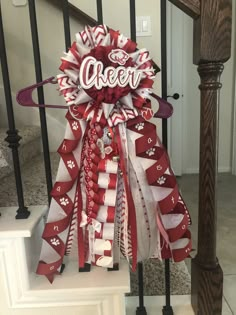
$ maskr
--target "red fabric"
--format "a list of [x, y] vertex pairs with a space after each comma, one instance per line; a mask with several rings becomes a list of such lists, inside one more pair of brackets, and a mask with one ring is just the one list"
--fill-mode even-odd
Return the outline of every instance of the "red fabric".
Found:
[[[175, 177], [170, 167], [169, 159], [163, 147], [157, 147], [156, 144], [159, 140], [156, 135], [156, 126], [140, 117], [137, 118], [127, 122], [127, 128], [141, 135], [142, 136], [135, 141], [136, 151], [136, 155], [140, 157], [152, 159], [154, 161], [153, 165], [146, 169], [147, 182], [152, 186], [170, 188], [172, 189], [168, 196], [163, 199], [158, 201], [157, 206], [157, 212], [159, 209], [161, 214], [157, 213], [159, 229], [161, 233], [161, 238], [162, 242], [161, 246], [162, 250], [162, 258], [173, 258], [175, 262], [182, 260], [188, 256], [191, 249], [191, 239], [188, 245], [183, 249], [171, 250], [171, 243], [185, 237], [192, 239], [188, 230], [189, 223], [191, 223], [187, 208], [186, 207], [179, 192]], [[164, 229], [160, 214], [166, 215], [171, 214], [183, 214], [183, 218], [177, 227], [169, 229]], [[135, 128], [142, 122], [142, 129]], [[165, 173], [167, 169], [170, 169], [170, 175]], [[148, 150], [152, 150], [150, 156], [148, 157]]]
[[137, 235], [136, 216], [135, 207], [127, 175], [127, 170], [126, 168], [124, 156], [121, 143], [121, 140], [118, 127], [116, 127], [117, 141], [118, 146], [120, 155], [120, 167], [123, 174], [124, 182], [127, 198], [129, 213], [128, 219], [129, 221], [131, 233], [132, 251], [132, 270], [134, 271], [136, 270], [137, 260]]
[[[152, 189], [167, 188], [171, 190], [170, 194], [162, 200], [158, 200], [156, 206], [158, 227], [161, 234], [162, 258], [172, 258], [177, 262], [188, 256], [191, 249], [190, 233], [187, 229], [190, 222], [188, 211], [179, 193], [175, 177], [170, 167], [169, 159], [163, 147], [159, 145], [160, 141], [156, 133], [156, 126], [146, 121], [154, 116], [149, 98], [153, 82], [154, 71], [152, 61], [147, 50], [137, 50], [134, 42], [121, 35], [118, 31], [108, 30], [106, 26], [101, 25], [93, 28], [87, 27], [76, 36], [78, 42], [74, 42], [66, 55], [62, 60], [60, 68], [65, 74], [58, 77], [59, 84], [61, 93], [70, 107], [66, 116], [75, 139], [64, 139], [58, 150], [70, 178], [68, 181], [56, 182], [51, 193], [54, 200], [64, 212], [65, 217], [57, 222], [47, 222], [43, 235], [44, 240], [61, 258], [47, 265], [44, 260], [39, 262], [37, 273], [46, 275], [51, 282], [62, 262], [63, 257], [71, 247], [74, 228], [77, 222], [77, 228], [79, 267], [84, 267], [85, 262], [90, 259], [93, 264], [101, 265], [107, 262], [112, 264], [114, 236], [115, 206], [117, 185], [117, 171], [122, 170], [128, 209], [128, 229], [131, 235], [131, 242], [128, 249], [132, 248], [132, 270], [136, 269], [138, 248], [135, 204], [132, 195], [124, 153], [117, 124], [127, 122], [127, 128], [138, 134], [135, 144], [136, 156], [143, 159], [153, 160], [153, 164], [145, 170], [147, 181]], [[164, 217], [171, 214], [181, 214], [183, 218], [175, 228], [165, 229], [164, 224]], [[103, 139], [105, 127], [109, 127], [111, 138], [110, 147], [112, 151], [105, 152], [106, 142], [102, 142], [103, 150], [99, 147], [97, 141]], [[175, 242], [182, 238], [186, 238], [190, 240], [184, 248], [172, 250]], [[77, 157], [73, 154], [79, 145], [82, 146], [81, 159], [81, 165], [77, 165]], [[66, 242], [62, 241], [59, 234], [67, 229], [69, 231]], [[99, 178], [105, 173], [109, 174], [109, 178], [103, 178], [102, 187], [99, 186]], [[80, 119], [86, 121], [86, 129], [82, 138], [83, 132], [80, 123]], [[72, 198], [70, 191], [76, 183], [76, 194]], [[89, 53], [83, 55], [80, 50], [83, 44]], [[112, 111], [108, 117], [107, 111], [103, 112], [105, 106], [109, 106]], [[110, 43], [106, 45], [103, 40], [109, 34]], [[96, 221], [103, 206], [101, 214], [102, 222]], [[120, 157], [119, 165], [111, 159]], [[100, 67], [100, 71], [92, 64], [93, 60]], [[87, 71], [81, 71], [88, 64]], [[112, 81], [118, 84], [112, 88]], [[122, 71], [126, 76], [123, 82]], [[92, 73], [95, 67], [97, 73]], [[94, 82], [90, 84], [90, 77]], [[122, 69], [116, 69], [122, 65]], [[129, 94], [129, 97], [121, 98]], [[103, 69], [106, 76], [102, 74]], [[83, 102], [79, 103], [82, 98]]]

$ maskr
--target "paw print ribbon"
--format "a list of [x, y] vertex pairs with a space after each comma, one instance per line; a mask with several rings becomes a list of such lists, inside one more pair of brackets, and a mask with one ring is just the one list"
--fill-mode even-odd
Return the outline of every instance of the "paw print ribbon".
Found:
[[[141, 157], [140, 164], [146, 174], [146, 179], [152, 190], [156, 203], [156, 218], [157, 226], [161, 234], [161, 252], [162, 258], [173, 258], [173, 260], [177, 262], [187, 258], [192, 248], [191, 237], [188, 227], [191, 223], [189, 213], [185, 204], [179, 192], [177, 182], [170, 165], [169, 158], [156, 133], [156, 126], [146, 121], [143, 118], [139, 117], [128, 122], [127, 123], [128, 135], [131, 140], [131, 144], [135, 147], [136, 155], [137, 157]], [[150, 155], [150, 149], [152, 153]]]
[[86, 263], [104, 267], [112, 267], [119, 256], [116, 252], [121, 251], [127, 259], [132, 259], [132, 269], [135, 270], [137, 261], [152, 257], [171, 258], [177, 262], [188, 256], [191, 249], [191, 239], [188, 227], [190, 220], [188, 211], [180, 193], [167, 155], [157, 135], [156, 126], [147, 121], [154, 116], [151, 103], [153, 80], [155, 76], [155, 65], [146, 49], [137, 49], [137, 44], [118, 32], [103, 25], [92, 27], [86, 26], [84, 30], [76, 35], [76, 39], [69, 50], [61, 59], [60, 69], [63, 73], [57, 76], [60, 91], [68, 106], [66, 135], [58, 150], [61, 158], [55, 184], [51, 193], [52, 199], [47, 220], [43, 234], [43, 244], [37, 273], [44, 275], [52, 282], [54, 277], [60, 270], [64, 255], [69, 254], [78, 245], [78, 263], [81, 268]]

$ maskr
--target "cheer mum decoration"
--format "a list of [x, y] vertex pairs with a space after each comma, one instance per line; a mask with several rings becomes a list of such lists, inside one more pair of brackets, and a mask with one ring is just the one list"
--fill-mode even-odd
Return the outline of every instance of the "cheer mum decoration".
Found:
[[[45, 229], [43, 233], [43, 243], [37, 273], [46, 276], [51, 282], [60, 269], [65, 255], [69, 255], [73, 248], [78, 248], [78, 264], [81, 269], [86, 263], [111, 269], [119, 261], [119, 253], [131, 261], [133, 271], [138, 261], [150, 258], [171, 258], [177, 262], [186, 258], [191, 250], [191, 238], [188, 229], [190, 222], [188, 211], [179, 192], [175, 177], [170, 166], [169, 159], [157, 135], [155, 125], [148, 121], [153, 115], [151, 105], [152, 91], [153, 80], [155, 76], [154, 64], [150, 57], [149, 52], [145, 49], [138, 50], [135, 43], [118, 32], [104, 26], [88, 27], [76, 35], [76, 41], [62, 59], [60, 70], [64, 73], [57, 76], [60, 93], [64, 96], [69, 110], [66, 115], [67, 123], [65, 137], [58, 150], [61, 157], [56, 181], [51, 194], [52, 199]], [[170, 106], [168, 117], [173, 113]], [[17, 99], [22, 104], [20, 94]], [[161, 116], [161, 101], [159, 113]]]

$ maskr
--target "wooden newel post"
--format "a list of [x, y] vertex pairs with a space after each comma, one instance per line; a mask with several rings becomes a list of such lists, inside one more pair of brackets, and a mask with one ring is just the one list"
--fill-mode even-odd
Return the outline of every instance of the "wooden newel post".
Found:
[[223, 273], [217, 258], [216, 253], [217, 216], [216, 197], [217, 165], [218, 149], [218, 122], [219, 100], [219, 91], [221, 87], [220, 76], [224, 68], [223, 63], [230, 58], [231, 48], [231, 15], [232, 5], [231, 0], [202, 0], [200, 8], [200, 17], [194, 22], [194, 63], [198, 65], [198, 70], [201, 81], [200, 87], [201, 95], [200, 150], [199, 204], [198, 241], [198, 248], [196, 257], [192, 261], [192, 305], [196, 314], [201, 315], [222, 315], [223, 280]]
[[230, 58], [231, 48], [232, 0], [168, 0], [194, 19], [194, 64], [198, 65], [198, 70], [201, 81], [200, 87], [201, 97], [200, 169], [199, 196], [198, 248], [196, 257], [192, 261], [192, 305], [196, 315], [222, 315], [222, 310], [223, 278], [223, 273], [216, 255], [216, 234], [217, 230], [216, 189], [218, 145], [218, 117], [220, 81], [220, 76], [223, 70], [223, 64]]
[[198, 251], [196, 256], [192, 261], [192, 305], [196, 314], [201, 315], [220, 315], [222, 308], [223, 282], [223, 273], [216, 256], [216, 189], [217, 167], [217, 141], [218, 116], [219, 90], [221, 86], [219, 82], [219, 77], [223, 70], [223, 63], [207, 63], [199, 65], [198, 70], [201, 79], [201, 83], [199, 87], [201, 91], [201, 112], [200, 135], [200, 163], [199, 186], [199, 209], [198, 232]]

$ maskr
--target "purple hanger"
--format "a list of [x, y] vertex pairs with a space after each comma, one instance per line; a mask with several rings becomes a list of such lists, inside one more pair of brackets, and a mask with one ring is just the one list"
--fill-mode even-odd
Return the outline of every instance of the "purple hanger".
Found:
[[34, 84], [25, 88], [20, 90], [17, 94], [16, 99], [19, 104], [23, 106], [49, 108], [55, 108], [64, 109], [68, 109], [68, 106], [57, 105], [53, 105], [39, 104], [35, 103], [32, 97], [32, 94], [35, 89], [41, 86], [45, 85], [49, 83], [51, 84], [55, 84], [58, 82], [57, 81], [54, 76], [49, 78], [39, 83]]
[[[32, 94], [35, 89], [41, 86], [45, 85], [49, 83], [54, 84], [58, 83], [54, 76], [49, 78], [39, 83], [37, 83], [20, 90], [17, 94], [16, 98], [18, 103], [23, 106], [35, 107], [50, 108], [64, 109], [68, 109], [68, 106], [58, 105], [53, 105], [39, 104], [35, 103], [32, 97]], [[156, 94], [152, 93], [151, 96], [157, 100], [159, 104], [159, 108], [157, 112], [155, 113], [154, 117], [163, 119], [164, 118], [168, 118], [172, 115], [173, 111], [173, 109], [172, 105], [163, 99], [156, 95]]]
[[170, 103], [165, 100], [161, 98], [157, 95], [153, 93], [150, 95], [157, 100], [159, 104], [159, 108], [158, 110], [154, 115], [155, 119], [156, 118], [166, 119], [172, 116], [173, 112], [173, 107]]

